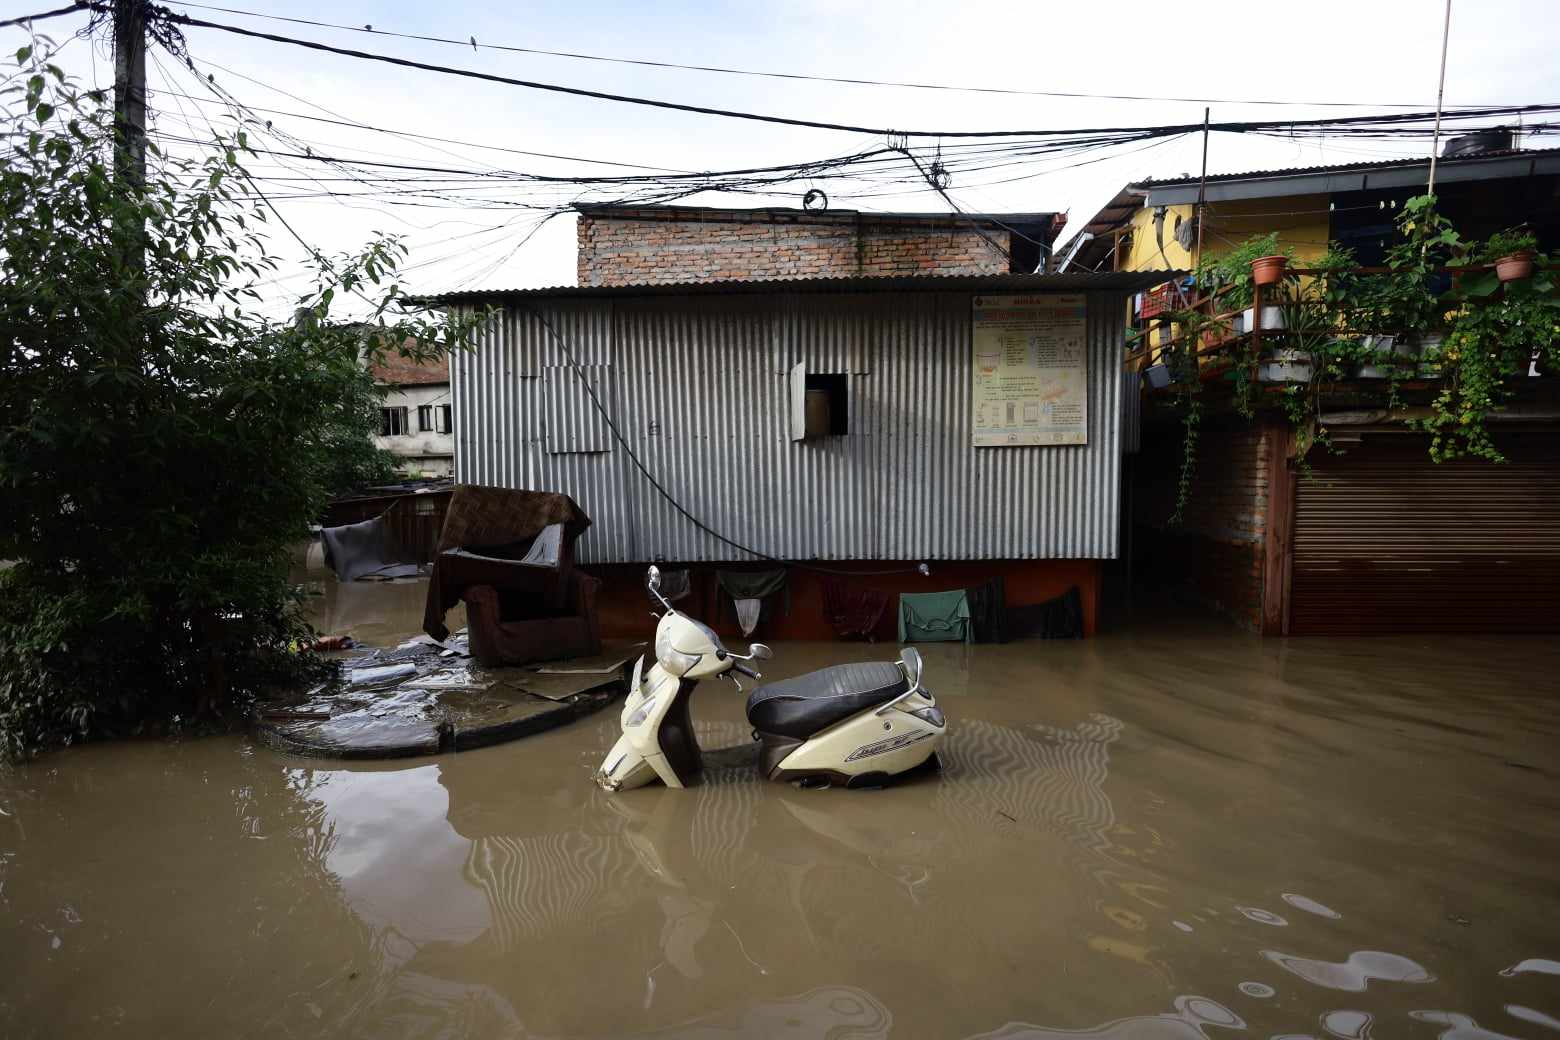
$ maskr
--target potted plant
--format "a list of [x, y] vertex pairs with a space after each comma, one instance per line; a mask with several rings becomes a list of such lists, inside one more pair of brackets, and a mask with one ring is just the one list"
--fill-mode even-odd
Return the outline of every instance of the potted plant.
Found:
[[1332, 343], [1336, 329], [1319, 288], [1314, 284], [1302, 286], [1297, 284], [1291, 287], [1279, 307], [1283, 316], [1283, 333], [1273, 338], [1272, 344], [1258, 364], [1257, 379], [1262, 382], [1279, 383], [1309, 383], [1315, 373], [1315, 356], [1321, 353]]
[[1492, 235], [1481, 252], [1485, 262], [1493, 263], [1499, 280], [1504, 283], [1528, 279], [1533, 275], [1538, 242], [1535, 235], [1530, 232], [1513, 229]]
[[1267, 286], [1277, 284], [1282, 281], [1289, 260], [1288, 256], [1281, 254], [1273, 254], [1256, 258], [1250, 262], [1253, 282], [1257, 285]]
[[[1199, 265], [1195, 283], [1218, 296], [1217, 310], [1243, 312], [1251, 308], [1254, 296], [1253, 288], [1256, 283], [1253, 264], [1260, 259], [1282, 258], [1286, 266], [1292, 255], [1291, 250], [1279, 248], [1277, 231], [1249, 239], [1223, 255], [1206, 259]], [[1251, 325], [1246, 316], [1237, 314], [1234, 331], [1238, 333], [1251, 332]], [[1264, 328], [1271, 315], [1264, 309]]]

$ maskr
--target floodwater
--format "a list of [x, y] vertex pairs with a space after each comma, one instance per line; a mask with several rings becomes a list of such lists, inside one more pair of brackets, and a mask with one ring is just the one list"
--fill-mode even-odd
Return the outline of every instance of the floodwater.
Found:
[[[81, 747], [0, 776], [0, 1035], [8, 1037], [518, 1037], [1053, 1038], [1079, 1033], [1111, 1040], [1551, 1038], [1560, 1030], [1560, 798], [1556, 749], [1560, 648], [1555, 641], [1471, 638], [1269, 641], [1186, 620], [1086, 642], [924, 647], [928, 679], [951, 720], [942, 773], [881, 792], [800, 791], [716, 764], [699, 788], [604, 794], [589, 777], [616, 736], [615, 710], [500, 748], [395, 763], [346, 765], [284, 757], [241, 737]], [[693, 709], [706, 748], [744, 739], [741, 697], [723, 681], [699, 690]], [[771, 676], [895, 652], [894, 646], [778, 645]], [[377, 586], [394, 604], [361, 623], [384, 641], [416, 631], [421, 599]]]

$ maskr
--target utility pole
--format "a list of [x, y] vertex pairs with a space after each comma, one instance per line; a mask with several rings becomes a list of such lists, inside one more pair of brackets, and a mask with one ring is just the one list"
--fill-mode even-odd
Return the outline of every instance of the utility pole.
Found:
[[[113, 0], [113, 39], [115, 63], [114, 104], [114, 165], [116, 181], [127, 201], [138, 199], [145, 185], [146, 167], [145, 17], [147, 0]], [[125, 268], [138, 280], [145, 268], [144, 225], [137, 219], [120, 230]]]
[[142, 187], [145, 181], [145, 134], [146, 112], [145, 73], [145, 0], [114, 0], [113, 39], [115, 62], [114, 102], [115, 106], [115, 170], [118, 181]]
[[1211, 108], [1205, 107], [1202, 141], [1202, 161], [1196, 212], [1196, 252], [1194, 267], [1200, 266], [1202, 256], [1207, 167], [1209, 124]]
[[1444, 96], [1444, 89], [1452, 0], [1446, 0], [1435, 119], [1427, 189], [1427, 194], [1434, 196], [1434, 189], [1440, 129]]

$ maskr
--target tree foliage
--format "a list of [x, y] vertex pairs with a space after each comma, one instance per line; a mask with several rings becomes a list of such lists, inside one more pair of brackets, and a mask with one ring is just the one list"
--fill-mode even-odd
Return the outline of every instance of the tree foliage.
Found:
[[[363, 448], [379, 407], [361, 360], [392, 350], [423, 359], [463, 344], [468, 325], [416, 314], [393, 279], [404, 246], [386, 237], [347, 257], [313, 257], [317, 281], [288, 320], [267, 319], [258, 308], [265, 279], [279, 266], [269, 242], [279, 218], [247, 176], [243, 132], [215, 139], [200, 160], [174, 158], [150, 146], [143, 186], [115, 180], [112, 110], [101, 93], [80, 91], [47, 57], [47, 40], [19, 50], [0, 90], [5, 132], [0, 176], [0, 492], [0, 559], [17, 562], [0, 573], [0, 753], [234, 708], [262, 686], [309, 668], [309, 658], [289, 650], [306, 632], [286, 579], [286, 560], [339, 484], [383, 464]], [[349, 299], [368, 322], [345, 322], [337, 311]]]

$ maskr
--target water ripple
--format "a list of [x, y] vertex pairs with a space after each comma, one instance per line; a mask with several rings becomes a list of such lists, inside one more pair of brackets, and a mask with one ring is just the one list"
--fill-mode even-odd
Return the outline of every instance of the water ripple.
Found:
[[1369, 1040], [1373, 1016], [1366, 1012], [1355, 1010], [1343, 1009], [1328, 1012], [1321, 1016], [1320, 1023], [1327, 1033], [1345, 1040]]
[[1291, 893], [1284, 893], [1281, 897], [1287, 904], [1303, 911], [1334, 920], [1341, 919], [1341, 914], [1324, 905], [1305, 896]]
[[1454, 1012], [1432, 1010], [1428, 1011], [1414, 1011], [1410, 1014], [1414, 1019], [1442, 1026], [1441, 1030], [1438, 1034], [1439, 1040], [1516, 1040], [1516, 1038], [1482, 1027], [1473, 1019], [1466, 1015]]
[[1539, 973], [1553, 975], [1560, 975], [1560, 962], [1541, 958], [1530, 958], [1501, 971], [1502, 976], [1510, 977], [1525, 973]]
[[969, 1038], [969, 1040], [1062, 1040], [1066, 1038], [1087, 1037], [1102, 1040], [1208, 1040], [1204, 1029], [1209, 1026], [1238, 1030], [1246, 1028], [1246, 1023], [1232, 1010], [1208, 998], [1189, 995], [1175, 998], [1174, 1011], [1156, 1015], [1128, 1017], [1091, 1028], [1078, 1030], [1056, 1029], [1022, 1023], [1010, 1023], [996, 1031]]
[[1386, 952], [1369, 950], [1354, 951], [1345, 962], [1331, 962], [1301, 957], [1272, 950], [1263, 950], [1261, 955], [1271, 962], [1309, 982], [1330, 989], [1352, 992], [1363, 992], [1371, 981], [1422, 983], [1433, 981], [1434, 977], [1421, 965], [1405, 957]]

